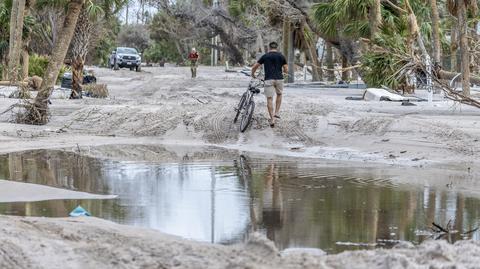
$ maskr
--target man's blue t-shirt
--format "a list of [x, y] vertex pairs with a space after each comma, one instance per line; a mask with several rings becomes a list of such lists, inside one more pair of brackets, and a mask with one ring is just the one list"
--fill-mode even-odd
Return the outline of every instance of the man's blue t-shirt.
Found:
[[259, 64], [263, 64], [264, 65], [265, 75], [265, 80], [282, 80], [284, 79], [282, 71], [282, 67], [287, 64], [287, 62], [285, 58], [280, 52], [272, 51], [271, 51], [262, 56], [258, 61]]

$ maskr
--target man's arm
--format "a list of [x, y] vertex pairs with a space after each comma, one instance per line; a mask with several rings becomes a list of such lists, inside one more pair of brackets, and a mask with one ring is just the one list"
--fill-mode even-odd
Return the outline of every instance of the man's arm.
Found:
[[255, 74], [257, 70], [261, 65], [261, 64], [257, 62], [257, 64], [256, 62], [252, 68], [251, 74], [252, 78], [255, 78], [256, 76]]
[[288, 64], [284, 64], [283, 67], [283, 73], [286, 75], [288, 75]]

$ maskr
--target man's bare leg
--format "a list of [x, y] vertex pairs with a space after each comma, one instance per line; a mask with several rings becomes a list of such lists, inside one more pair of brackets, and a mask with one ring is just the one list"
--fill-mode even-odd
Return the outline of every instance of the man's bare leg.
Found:
[[273, 114], [278, 116], [279, 114], [280, 109], [282, 101], [282, 94], [278, 94], [276, 95], [275, 108], [275, 114]]
[[274, 120], [273, 102], [273, 97], [267, 97], [267, 107], [270, 118], [270, 123], [273, 124], [274, 124], [275, 121]]

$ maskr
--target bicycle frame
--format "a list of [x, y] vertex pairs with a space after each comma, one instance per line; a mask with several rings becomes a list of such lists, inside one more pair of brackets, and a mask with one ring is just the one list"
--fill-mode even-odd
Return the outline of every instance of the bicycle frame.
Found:
[[264, 80], [251, 80], [247, 89], [245, 93], [243, 94], [239, 104], [236, 110], [236, 115], [234, 119], [235, 124], [240, 115], [241, 115], [240, 131], [243, 132], [247, 129], [250, 124], [252, 119], [255, 106], [253, 99], [254, 95], [260, 93], [259, 87]]

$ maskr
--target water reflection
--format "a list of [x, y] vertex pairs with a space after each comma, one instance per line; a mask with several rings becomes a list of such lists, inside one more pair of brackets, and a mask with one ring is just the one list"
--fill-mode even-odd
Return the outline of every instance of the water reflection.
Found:
[[[148, 163], [101, 160], [61, 151], [33, 151], [0, 155], [0, 178], [96, 193], [119, 195], [117, 200], [66, 200], [0, 204], [0, 213], [17, 215], [62, 217], [79, 204], [91, 211], [93, 215], [121, 223], [152, 228], [191, 239], [220, 243], [233, 243], [244, 239], [253, 231], [263, 232], [281, 249], [292, 247], [315, 247], [331, 252], [361, 248], [402, 240], [418, 242], [426, 238], [418, 232], [424, 230], [433, 222], [445, 224], [451, 219], [455, 230], [466, 231], [477, 227], [480, 207], [480, 200], [448, 189], [395, 183], [379, 170], [344, 167], [327, 167], [311, 162], [269, 160], [239, 156], [232, 161], [192, 162], [180, 155], [177, 163]], [[478, 239], [479, 233], [472, 234], [474, 239]]]

